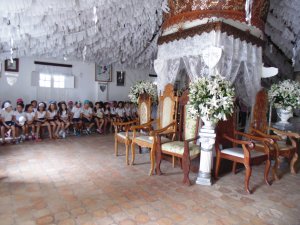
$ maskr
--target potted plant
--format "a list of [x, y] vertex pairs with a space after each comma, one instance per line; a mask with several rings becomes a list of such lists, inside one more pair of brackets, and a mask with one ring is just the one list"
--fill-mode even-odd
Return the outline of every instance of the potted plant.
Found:
[[285, 80], [283, 81], [282, 81], [277, 84], [273, 84], [268, 92], [269, 103], [270, 102], [276, 108], [277, 112], [277, 114], [280, 119], [279, 123], [288, 123], [288, 119], [293, 116], [293, 109], [299, 108], [300, 104], [300, 85], [298, 82], [290, 80]]
[[219, 75], [207, 77], [200, 78], [190, 84], [189, 103], [192, 107], [193, 105], [194, 112], [199, 114], [206, 127], [212, 129], [219, 120], [226, 120], [228, 116], [232, 114], [234, 110], [234, 98], [235, 94], [234, 89], [230, 83]]

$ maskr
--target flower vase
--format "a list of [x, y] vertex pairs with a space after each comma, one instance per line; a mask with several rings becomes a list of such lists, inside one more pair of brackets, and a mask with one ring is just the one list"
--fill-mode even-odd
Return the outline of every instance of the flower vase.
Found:
[[280, 121], [276, 122], [278, 123], [283, 124], [289, 124], [288, 119], [292, 117], [293, 117], [293, 110], [291, 109], [278, 108], [277, 110], [277, 114], [280, 120]]
[[216, 123], [209, 119], [210, 118], [205, 117], [201, 117], [201, 119], [204, 124], [202, 128], [211, 130], [215, 130]]

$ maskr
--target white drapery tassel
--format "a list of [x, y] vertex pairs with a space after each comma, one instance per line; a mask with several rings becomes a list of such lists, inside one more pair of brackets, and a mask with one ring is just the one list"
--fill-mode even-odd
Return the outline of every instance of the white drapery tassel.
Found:
[[95, 34], [97, 31], [97, 25], [98, 19], [97, 12], [97, 8], [95, 5], [93, 8], [93, 15], [94, 15], [93, 19], [95, 26]]
[[168, 0], [164, 0], [162, 3], [162, 8], [163, 12], [168, 13], [170, 12], [170, 9], [168, 5]]
[[246, 18], [245, 18], [247, 23], [249, 24], [247, 25], [251, 25], [251, 20], [252, 14], [251, 10], [252, 12], [252, 6], [253, 0], [246, 0], [245, 7]]
[[87, 46], [84, 46], [83, 53], [82, 52], [83, 57], [83, 61], [85, 61], [86, 57], [87, 50]]

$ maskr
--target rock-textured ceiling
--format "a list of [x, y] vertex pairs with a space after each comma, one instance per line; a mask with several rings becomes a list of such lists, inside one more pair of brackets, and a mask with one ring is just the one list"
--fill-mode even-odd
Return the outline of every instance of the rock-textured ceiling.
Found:
[[136, 66], [148, 64], [155, 57], [156, 45], [156, 41], [162, 20], [162, 11], [161, 9], [162, 1], [158, 0], [46, 0], [10, 0], [8, 1], [0, 1], [0, 59], [10, 58], [12, 48], [14, 57], [29, 56], [59, 58], [83, 60], [105, 64], [114, 63], [119, 63]]
[[[135, 67], [148, 66], [155, 57], [157, 48], [157, 40], [162, 22], [162, 4], [166, 0], [46, 0], [11, 0], [7, 1], [0, 1], [0, 60], [10, 58], [12, 49], [13, 57], [32, 56], [38, 57], [83, 60], [104, 64], [119, 63]], [[270, 0], [270, 8], [266, 26], [266, 33], [274, 44], [290, 59], [295, 59], [295, 67], [300, 69], [300, 56], [299, 52], [300, 46], [300, 0]]]

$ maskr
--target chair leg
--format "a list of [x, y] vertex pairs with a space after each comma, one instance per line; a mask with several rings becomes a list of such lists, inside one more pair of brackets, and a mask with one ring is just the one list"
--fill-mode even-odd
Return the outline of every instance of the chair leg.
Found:
[[290, 170], [292, 174], [296, 174], [295, 165], [296, 162], [298, 158], [298, 154], [299, 153], [295, 152], [292, 159], [290, 163]]
[[232, 171], [233, 174], [236, 174], [236, 168], [237, 162], [233, 162]]
[[183, 172], [184, 174], [183, 183], [188, 186], [191, 185], [190, 178], [189, 180], [190, 164], [190, 158], [188, 157], [183, 157], [182, 162]]
[[248, 164], [249, 165], [245, 165], [246, 170], [245, 183], [245, 188], [248, 193], [251, 194], [251, 192], [249, 188], [249, 183], [252, 171], [252, 169], [250, 165]]
[[131, 156], [132, 154], [131, 165], [135, 164], [134, 163], [135, 157], [135, 145], [133, 142], [131, 145]]
[[152, 146], [151, 150], [150, 151], [150, 155], [151, 167], [150, 169], [149, 176], [153, 175], [153, 173], [155, 165], [155, 148], [156, 150], [155, 146]]
[[115, 156], [118, 156], [118, 141], [116, 137], [115, 140]]
[[265, 170], [264, 174], [264, 178], [267, 185], [271, 185], [268, 179], [268, 175], [270, 170], [271, 163], [269, 158], [266, 162]]
[[221, 161], [221, 157], [217, 155], [216, 158], [216, 163], [215, 176], [216, 180], [218, 178], [219, 172]]
[[160, 167], [162, 159], [162, 153], [160, 147], [158, 147], [155, 154], [156, 156], [156, 174], [158, 175], [162, 175], [162, 173]]
[[126, 165], [129, 165], [129, 144], [127, 140], [125, 144], [126, 150]]
[[175, 156], [172, 156], [172, 167], [175, 168]]
[[279, 180], [278, 172], [279, 162], [279, 156], [277, 155], [275, 155], [274, 161], [275, 161], [274, 165], [272, 169], [272, 173], [274, 181], [275, 180]]

